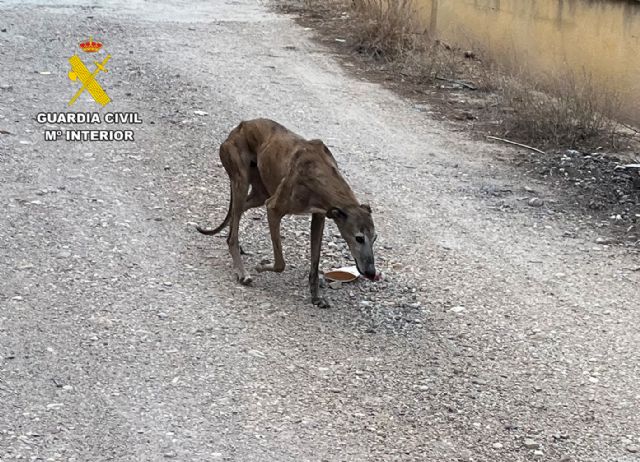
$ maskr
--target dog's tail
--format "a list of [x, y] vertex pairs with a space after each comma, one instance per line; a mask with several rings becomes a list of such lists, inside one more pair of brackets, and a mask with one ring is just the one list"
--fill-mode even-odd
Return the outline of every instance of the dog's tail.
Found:
[[196, 225], [196, 230], [201, 233], [205, 235], [216, 235], [226, 227], [229, 223], [231, 216], [232, 205], [233, 199], [233, 194], [231, 191], [231, 196], [228, 209], [227, 214], [223, 221], [217, 228], [213, 229], [206, 229]]

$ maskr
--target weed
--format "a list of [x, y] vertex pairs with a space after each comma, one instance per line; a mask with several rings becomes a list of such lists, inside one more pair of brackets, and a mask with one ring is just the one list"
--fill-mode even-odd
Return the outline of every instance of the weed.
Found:
[[614, 118], [619, 110], [621, 102], [619, 97], [611, 92], [604, 91], [601, 86], [595, 84], [590, 75], [584, 75], [578, 78], [574, 75], [569, 74], [562, 77], [552, 77], [533, 83], [521, 76], [513, 76], [504, 77], [499, 92], [506, 112], [505, 125], [508, 136], [527, 142], [532, 142], [544, 146], [561, 146], [576, 147], [595, 144], [600, 141], [611, 143], [618, 128]]
[[414, 49], [417, 44], [416, 35], [419, 26], [413, 0], [353, 0], [351, 6], [356, 23], [353, 29], [353, 37], [362, 52], [376, 58], [391, 61], [396, 60], [409, 50]]

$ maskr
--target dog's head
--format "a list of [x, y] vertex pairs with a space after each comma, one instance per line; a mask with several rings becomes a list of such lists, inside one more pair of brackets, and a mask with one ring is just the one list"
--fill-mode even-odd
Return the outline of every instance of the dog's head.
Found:
[[333, 207], [327, 211], [327, 217], [334, 220], [342, 236], [345, 240], [355, 261], [358, 271], [367, 278], [373, 280], [376, 276], [376, 271], [374, 262], [373, 245], [377, 237], [374, 226], [371, 213], [371, 208], [364, 204], [340, 208]]

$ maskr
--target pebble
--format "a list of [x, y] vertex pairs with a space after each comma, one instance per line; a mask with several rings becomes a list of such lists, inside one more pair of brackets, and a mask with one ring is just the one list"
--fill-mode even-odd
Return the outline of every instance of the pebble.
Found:
[[533, 456], [538, 458], [543, 456], [544, 454], [542, 450], [535, 450], [533, 454], [533, 455], [535, 455]]
[[535, 442], [534, 440], [530, 438], [526, 438], [525, 440], [524, 438], [523, 446], [528, 449], [538, 450], [540, 447], [539, 443]]
[[635, 453], [633, 454], [640, 452], [640, 446], [634, 444], [630, 444], [626, 446], [626, 450], [631, 453]]
[[609, 238], [598, 237], [595, 241], [596, 244], [603, 245], [609, 245], [614, 243], [614, 240]]
[[455, 306], [450, 309], [449, 308], [449, 312], [452, 312], [458, 314], [459, 314], [466, 310], [465, 309], [463, 306]]
[[266, 355], [262, 352], [258, 350], [253, 349], [248, 351], [248, 353], [252, 356], [262, 359], [266, 358]]
[[502, 443], [496, 442], [498, 443], [494, 443], [493, 446], [494, 449], [502, 449], [504, 447]]
[[528, 204], [529, 206], [536, 207], [542, 207], [540, 206], [544, 205], [544, 201], [540, 198], [535, 197], [530, 199], [529, 198]]
[[342, 282], [338, 281], [332, 281], [334, 282], [330, 282], [329, 285], [330, 288], [335, 290], [343, 288], [342, 287]]

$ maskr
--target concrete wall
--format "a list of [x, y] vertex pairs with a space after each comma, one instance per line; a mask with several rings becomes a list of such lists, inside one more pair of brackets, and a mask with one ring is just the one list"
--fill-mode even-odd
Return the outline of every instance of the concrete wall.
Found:
[[575, 76], [590, 75], [594, 82], [619, 94], [623, 100], [625, 116], [640, 124], [640, 3], [636, 0], [416, 0], [421, 16], [426, 26], [444, 41], [473, 49], [481, 48], [490, 54], [498, 62], [526, 70], [536, 76], [552, 75], [561, 76], [570, 73]]

